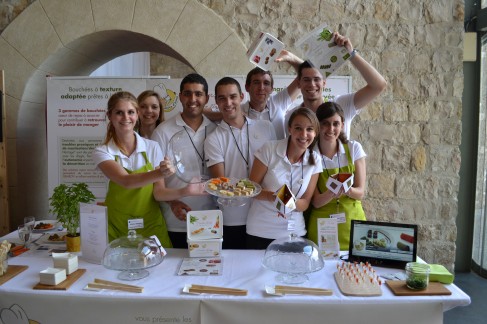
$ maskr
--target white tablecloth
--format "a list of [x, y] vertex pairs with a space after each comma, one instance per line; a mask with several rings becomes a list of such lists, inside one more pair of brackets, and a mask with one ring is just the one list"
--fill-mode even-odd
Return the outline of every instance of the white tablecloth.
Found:
[[[186, 250], [168, 249], [168, 255], [160, 265], [149, 269], [150, 275], [143, 279], [127, 283], [145, 287], [142, 294], [111, 291], [96, 292], [82, 289], [96, 278], [121, 282], [117, 279], [118, 271], [106, 270], [103, 266], [85, 262], [80, 258], [79, 267], [88, 271], [66, 291], [32, 290], [39, 281], [39, 272], [53, 264], [46, 251], [31, 251], [9, 259], [9, 265], [29, 265], [27, 270], [0, 286], [0, 317], [5, 324], [25, 322], [6, 321], [7, 316], [15, 313], [17, 307], [22, 308], [28, 318], [44, 324], [67, 323], [247, 323], [285, 324], [302, 322], [309, 323], [443, 323], [443, 311], [470, 304], [470, 297], [453, 284], [447, 286], [453, 295], [445, 296], [394, 296], [386, 286], [382, 287], [383, 295], [379, 297], [354, 297], [342, 295], [333, 278], [337, 262], [327, 261], [323, 270], [309, 274], [309, 281], [303, 285], [310, 287], [330, 288], [335, 292], [332, 296], [301, 296], [289, 295], [281, 297], [267, 295], [264, 290], [265, 285], [274, 285], [276, 274], [262, 267], [261, 262], [264, 251], [248, 250], [223, 250], [223, 274], [219, 276], [177, 276], [182, 258], [189, 256]], [[182, 288], [186, 283], [242, 288], [249, 290], [248, 296], [196, 295], [182, 294]], [[391, 273], [399, 270], [375, 268], [380, 273]]]

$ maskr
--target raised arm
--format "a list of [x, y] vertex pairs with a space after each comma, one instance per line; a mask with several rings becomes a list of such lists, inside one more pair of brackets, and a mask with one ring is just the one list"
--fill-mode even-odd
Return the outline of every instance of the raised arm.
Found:
[[[385, 90], [387, 83], [383, 76], [356, 51], [350, 61], [352, 64], [359, 72], [366, 82], [366, 85], [355, 93], [354, 100], [354, 104], [357, 109], [360, 109], [364, 107], [372, 101], [381, 93]], [[338, 46], [345, 46], [348, 52], [352, 53], [354, 49], [350, 40], [346, 37], [334, 32], [335, 42]]]
[[[275, 61], [280, 63], [281, 62], [286, 62], [294, 68], [297, 74], [297, 72], [300, 64], [303, 63], [303, 60], [291, 52], [290, 52], [286, 50], [282, 50], [278, 57], [277, 57]], [[300, 90], [298, 86], [298, 83], [297, 76], [289, 85], [287, 88], [288, 93], [292, 100], [293, 101], [297, 98], [300, 93]]]

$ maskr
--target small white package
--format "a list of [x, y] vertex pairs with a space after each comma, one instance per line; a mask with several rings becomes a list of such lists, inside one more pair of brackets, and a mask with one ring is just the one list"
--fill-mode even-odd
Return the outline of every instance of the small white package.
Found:
[[69, 275], [76, 271], [78, 268], [78, 256], [74, 254], [68, 253], [52, 253], [53, 263], [54, 268], [59, 268], [64, 269], [66, 270], [66, 274]]
[[189, 257], [211, 257], [220, 256], [222, 248], [223, 236], [223, 216], [221, 210], [206, 210], [204, 211], [191, 211], [187, 213], [187, 240], [189, 251]]
[[40, 277], [40, 283], [46, 285], [53, 285], [53, 286], [57, 285], [65, 280], [66, 280], [66, 271], [65, 269], [55, 268], [47, 268], [39, 273]]
[[354, 174], [350, 173], [339, 173], [330, 176], [327, 181], [326, 186], [329, 190], [336, 194], [340, 191], [341, 188], [343, 188], [345, 192], [349, 192], [348, 191], [352, 186], [354, 182]]
[[286, 184], [285, 184], [275, 193], [276, 197], [274, 203], [274, 205], [279, 212], [283, 214], [289, 213], [289, 212], [293, 211], [296, 207], [296, 199], [294, 195]]

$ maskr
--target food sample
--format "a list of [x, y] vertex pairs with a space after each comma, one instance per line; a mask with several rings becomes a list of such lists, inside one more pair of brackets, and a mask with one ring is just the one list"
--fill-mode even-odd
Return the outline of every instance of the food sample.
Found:
[[48, 237], [48, 241], [57, 242], [61, 242], [66, 240], [66, 235], [62, 235], [54, 234]]
[[207, 184], [207, 188], [212, 191], [216, 194], [221, 197], [249, 196], [253, 194], [256, 188], [253, 182], [247, 179], [243, 179], [239, 180], [234, 184], [232, 184], [230, 179], [226, 177], [219, 177], [210, 179]]
[[382, 285], [382, 281], [374, 269], [368, 262], [364, 263], [349, 263], [343, 262], [340, 264], [336, 263], [337, 271], [335, 274], [335, 279], [339, 288], [344, 295], [363, 296], [378, 296], [382, 295], [381, 287]]
[[54, 227], [53, 224], [49, 223], [45, 223], [41, 222], [37, 224], [34, 227], [34, 229], [40, 230], [44, 230], [53, 228]]
[[190, 233], [193, 235], [198, 234], [204, 231], [204, 228], [200, 228], [195, 230], [194, 230]]
[[1, 276], [6, 273], [8, 269], [7, 256], [9, 251], [11, 247], [11, 243], [7, 242], [9, 241], [4, 240], [0, 245], [0, 276]]

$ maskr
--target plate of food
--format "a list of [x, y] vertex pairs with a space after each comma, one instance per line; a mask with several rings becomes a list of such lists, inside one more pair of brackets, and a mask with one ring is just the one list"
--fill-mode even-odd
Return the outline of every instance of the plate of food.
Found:
[[248, 179], [239, 179], [223, 177], [209, 179], [205, 184], [205, 190], [210, 194], [216, 196], [220, 198], [228, 199], [241, 198], [251, 198], [256, 196], [260, 193], [262, 189], [260, 185]]
[[38, 242], [40, 244], [65, 244], [66, 242], [66, 237], [67, 233], [65, 232], [59, 232], [55, 233], [42, 235], [44, 236], [40, 238]]
[[45, 220], [41, 221], [37, 221], [35, 224], [32, 232], [35, 233], [39, 233], [44, 232], [51, 231], [56, 229], [58, 225], [58, 221], [56, 220]]

